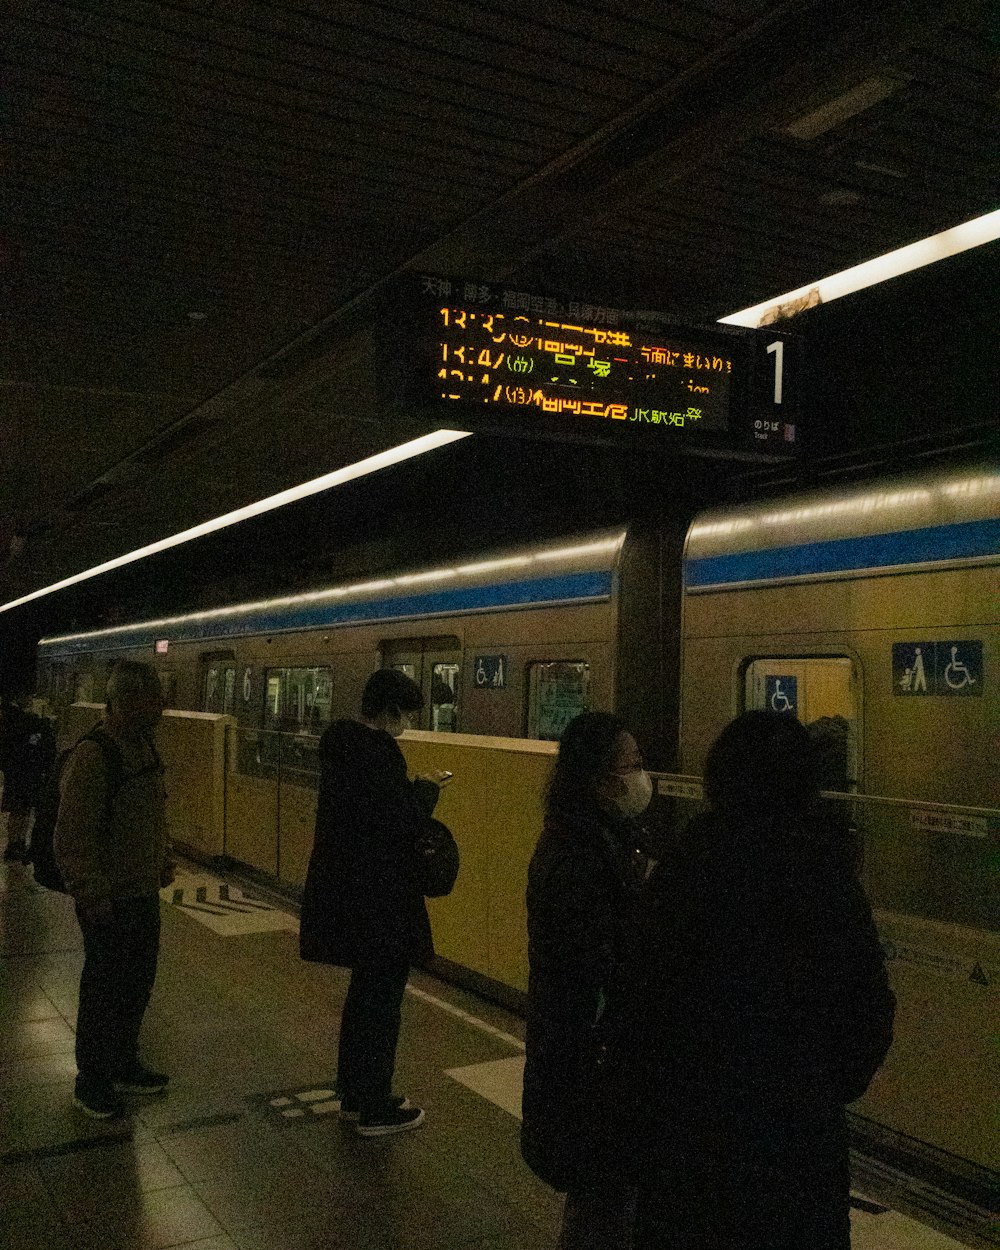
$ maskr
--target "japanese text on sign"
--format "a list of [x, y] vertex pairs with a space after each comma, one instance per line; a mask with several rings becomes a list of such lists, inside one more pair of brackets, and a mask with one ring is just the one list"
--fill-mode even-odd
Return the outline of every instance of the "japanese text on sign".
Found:
[[[672, 340], [635, 331], [548, 317], [547, 304], [541, 314], [445, 304], [437, 310], [434, 374], [441, 400], [528, 409], [556, 415], [612, 421], [662, 428], [724, 430], [728, 429], [730, 384], [734, 371], [734, 358], [721, 348]], [[594, 307], [581, 306], [593, 315]]]

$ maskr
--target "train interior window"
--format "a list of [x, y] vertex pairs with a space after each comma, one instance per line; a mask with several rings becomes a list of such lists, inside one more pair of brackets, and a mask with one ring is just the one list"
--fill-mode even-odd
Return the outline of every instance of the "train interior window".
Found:
[[822, 788], [841, 791], [856, 790], [859, 780], [858, 709], [859, 690], [852, 660], [839, 657], [798, 657], [762, 657], [748, 663], [745, 681], [745, 706], [747, 710], [766, 709], [796, 715], [821, 747]]
[[423, 709], [415, 728], [435, 730], [442, 732], [458, 732], [460, 717], [459, 693], [462, 658], [459, 639], [453, 635], [386, 640], [381, 645], [382, 665], [403, 672], [420, 686], [423, 698]]
[[90, 671], [84, 671], [73, 674], [74, 681], [73, 702], [82, 703], [94, 703], [94, 673]]
[[157, 674], [161, 688], [162, 697], [165, 708], [173, 708], [176, 704], [176, 673], [172, 670], [160, 669]]
[[535, 662], [528, 666], [528, 696], [527, 737], [553, 741], [558, 740], [569, 722], [578, 714], [589, 709], [590, 664], [582, 661]]
[[217, 713], [232, 714], [234, 709], [235, 674], [235, 666], [231, 664], [211, 664], [205, 671], [203, 711]]
[[431, 672], [431, 730], [443, 732], [456, 732], [457, 728], [458, 694], [459, 686], [460, 664], [456, 662], [441, 662], [433, 664]]
[[266, 692], [264, 712], [264, 728], [302, 735], [319, 735], [330, 721], [332, 698], [332, 671], [328, 666], [272, 669], [266, 673]]

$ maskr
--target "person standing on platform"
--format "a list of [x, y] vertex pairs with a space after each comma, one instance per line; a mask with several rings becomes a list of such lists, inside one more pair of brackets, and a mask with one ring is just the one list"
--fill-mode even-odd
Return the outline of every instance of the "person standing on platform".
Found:
[[547, 793], [544, 828], [530, 863], [527, 892], [529, 982], [521, 1146], [524, 1159], [541, 1179], [566, 1195], [559, 1250], [625, 1250], [630, 1247], [643, 1142], [642, 1100], [635, 1071], [639, 910], [647, 866], [638, 819], [651, 801], [652, 787], [635, 740], [620, 718], [604, 712], [585, 712], [566, 726]]
[[3, 858], [7, 863], [27, 863], [29, 856], [27, 844], [31, 815], [42, 794], [55, 757], [55, 739], [49, 720], [24, 711], [17, 700], [4, 700], [0, 705], [0, 770], [4, 778], [2, 808], [7, 815], [7, 843]]
[[424, 1111], [391, 1092], [403, 997], [410, 967], [433, 956], [431, 929], [422, 890], [418, 882], [416, 840], [423, 819], [432, 813], [440, 790], [437, 778], [408, 779], [405, 759], [396, 741], [422, 706], [421, 688], [401, 671], [383, 668], [371, 675], [363, 691], [360, 718], [334, 721], [319, 740], [320, 778], [315, 835], [303, 896], [300, 921], [300, 948], [303, 959], [350, 968], [350, 981], [340, 1023], [336, 1088], [342, 1118], [356, 1121], [359, 1135], [374, 1137], [415, 1129], [424, 1121]]
[[140, 1028], [156, 975], [160, 930], [159, 889], [174, 879], [168, 856], [163, 771], [152, 737], [164, 707], [156, 671], [147, 664], [121, 660], [108, 679], [106, 715], [101, 723], [74, 747], [63, 769], [54, 841], [56, 862], [75, 905], [84, 943], [84, 966], [81, 974], [76, 1040], [77, 1075], [74, 1105], [88, 1116], [105, 1120], [123, 1113], [122, 1092], [154, 1094], [164, 1090], [169, 1078], [142, 1065], [138, 1050]]
[[807, 731], [792, 715], [753, 710], [735, 719], [709, 751], [703, 783], [711, 811], [696, 818], [650, 876], [647, 1019], [642, 1030], [652, 1113], [651, 1174], [640, 1195], [636, 1244], [642, 1250], [850, 1250], [849, 1161], [845, 1104], [862, 1096], [891, 1043], [894, 1005], [871, 912], [854, 871], [853, 849], [820, 806], [818, 776], [821, 759]]

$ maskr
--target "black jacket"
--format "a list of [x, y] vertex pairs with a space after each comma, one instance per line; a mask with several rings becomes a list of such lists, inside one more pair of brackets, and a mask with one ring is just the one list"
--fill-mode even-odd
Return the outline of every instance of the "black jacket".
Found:
[[639, 831], [631, 821], [609, 821], [593, 811], [547, 821], [529, 866], [527, 897], [529, 984], [521, 1143], [523, 1157], [536, 1174], [559, 1190], [579, 1191], [590, 1187], [612, 1158], [628, 1170], [618, 1117], [604, 1115], [587, 1083], [595, 1023], [629, 1054], [634, 1050], [633, 1001], [638, 904], [647, 860], [638, 849]]
[[55, 738], [50, 721], [11, 705], [0, 719], [0, 770], [4, 777], [3, 811], [34, 806], [40, 798], [55, 758], [56, 750]]
[[643, 1032], [654, 1118], [651, 1161], [655, 1177], [636, 1246], [651, 1248], [674, 1242], [695, 1247], [766, 1246], [771, 1250], [846, 1250], [849, 1245], [849, 1177], [845, 1105], [862, 1094], [889, 1049], [894, 1006], [870, 909], [850, 866], [818, 828], [801, 822], [760, 820], [756, 826], [712, 814], [693, 821], [675, 855], [659, 864], [650, 881], [649, 986], [645, 998], [649, 1013]]
[[430, 922], [416, 875], [415, 838], [422, 816], [432, 811], [439, 787], [426, 781], [409, 782], [401, 748], [389, 734], [349, 719], [331, 723], [319, 742], [320, 780], [315, 837], [304, 891], [300, 923], [300, 948], [303, 959], [351, 967], [423, 962], [433, 955]]

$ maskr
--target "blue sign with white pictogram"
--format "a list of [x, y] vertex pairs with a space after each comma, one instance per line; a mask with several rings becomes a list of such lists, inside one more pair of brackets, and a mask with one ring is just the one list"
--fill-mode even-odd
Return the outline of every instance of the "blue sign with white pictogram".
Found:
[[473, 676], [474, 686], [479, 689], [501, 689], [506, 687], [506, 680], [508, 665], [507, 657], [503, 655], [494, 655], [490, 656], [476, 656], [474, 661]]
[[950, 640], [942, 642], [921, 642], [893, 643], [892, 648], [892, 674], [893, 694], [903, 696], [977, 697], [982, 695], [984, 682], [982, 640]]
[[776, 712], [797, 715], [797, 678], [789, 675], [774, 675], [765, 677], [765, 709]]
[[937, 646], [937, 694], [951, 696], [980, 696], [983, 689], [983, 665], [982, 644], [980, 640], [938, 642]]
[[925, 696], [934, 693], [935, 675], [935, 644], [930, 642], [918, 642], [916, 643], [893, 643], [892, 648], [892, 677], [893, 691], [894, 695]]

